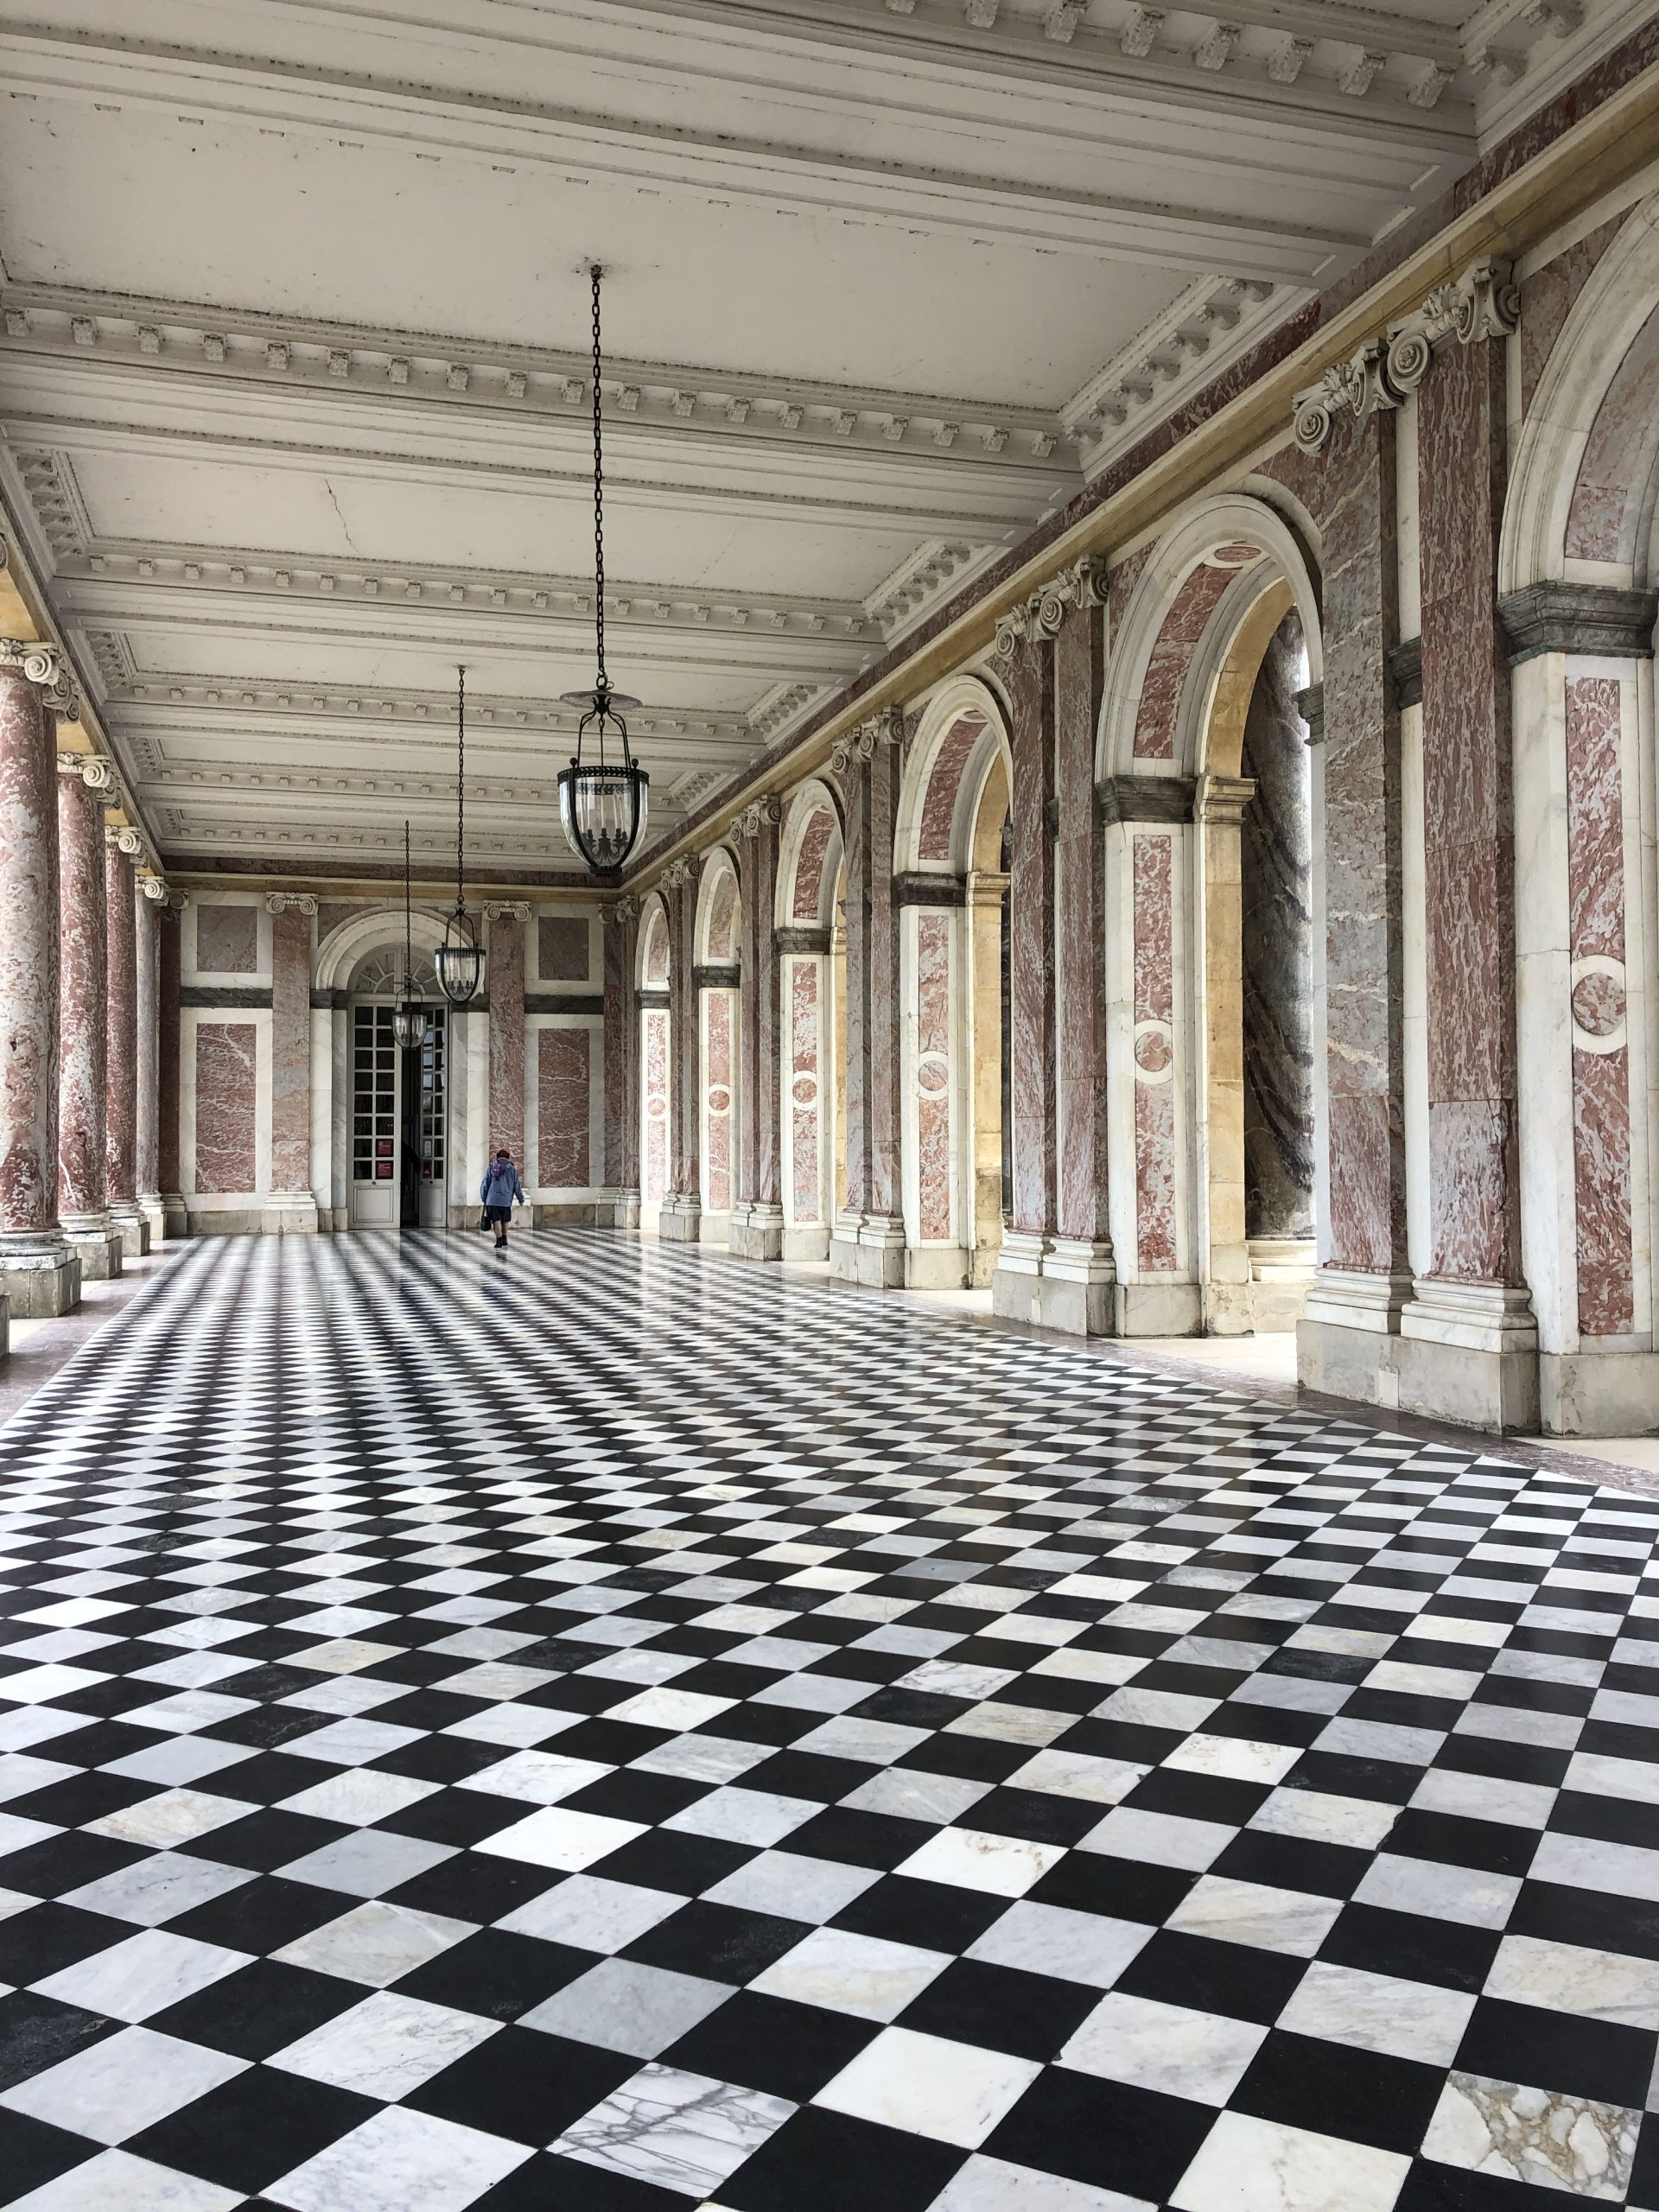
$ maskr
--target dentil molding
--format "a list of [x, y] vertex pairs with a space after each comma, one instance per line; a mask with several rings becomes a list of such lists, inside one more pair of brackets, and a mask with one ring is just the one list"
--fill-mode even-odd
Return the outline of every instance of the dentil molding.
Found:
[[1362, 420], [1373, 412], [1397, 408], [1425, 380], [1438, 347], [1453, 335], [1465, 346], [1511, 334], [1519, 322], [1519, 294], [1509, 261], [1485, 257], [1475, 262], [1457, 282], [1435, 288], [1414, 314], [1391, 327], [1385, 338], [1368, 341], [1349, 359], [1328, 369], [1319, 385], [1294, 396], [1294, 423], [1296, 443], [1305, 451], [1316, 454], [1325, 446], [1336, 416], [1345, 410]]

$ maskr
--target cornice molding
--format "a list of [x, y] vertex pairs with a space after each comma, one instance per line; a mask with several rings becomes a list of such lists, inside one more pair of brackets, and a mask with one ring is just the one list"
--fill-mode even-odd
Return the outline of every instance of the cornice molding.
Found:
[[1497, 612], [1509, 644], [1511, 666], [1547, 652], [1647, 660], [1655, 657], [1655, 623], [1659, 620], [1659, 591], [1554, 581], [1530, 585], [1499, 599]]
[[1192, 820], [1198, 779], [1191, 777], [1123, 774], [1104, 778], [1095, 786], [1102, 823], [1182, 823]]

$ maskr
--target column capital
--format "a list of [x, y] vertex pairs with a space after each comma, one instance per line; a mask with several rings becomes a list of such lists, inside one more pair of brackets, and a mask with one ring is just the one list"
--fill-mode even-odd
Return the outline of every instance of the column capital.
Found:
[[315, 917], [318, 910], [318, 901], [315, 894], [285, 892], [273, 892], [267, 894], [265, 901], [266, 911], [275, 916], [289, 910], [296, 910], [309, 917]]
[[636, 918], [639, 911], [639, 899], [632, 896], [624, 896], [610, 903], [601, 910], [601, 922], [606, 925], [625, 925]]
[[995, 649], [997, 659], [1012, 660], [1026, 641], [1049, 643], [1058, 637], [1069, 607], [1085, 608], [1103, 603], [1106, 593], [1106, 568], [1103, 557], [1085, 555], [1060, 570], [1023, 602], [1008, 610], [997, 620]]
[[56, 756], [59, 774], [79, 777], [89, 790], [100, 793], [110, 793], [118, 789], [113, 765], [105, 757], [87, 753], [61, 752]]
[[145, 874], [138, 879], [143, 895], [153, 904], [168, 906], [176, 895], [181, 901], [183, 894], [174, 894], [163, 879], [154, 874]]
[[509, 918], [527, 924], [531, 917], [531, 906], [528, 900], [494, 900], [485, 902], [482, 908], [484, 919], [487, 923], [501, 918]]
[[129, 824], [115, 825], [105, 823], [105, 833], [106, 845], [117, 849], [130, 859], [140, 855], [143, 849], [143, 842], [139, 830]]
[[60, 648], [48, 642], [0, 638], [0, 667], [19, 671], [27, 681], [41, 688], [44, 704], [61, 720], [75, 720], [79, 711], [79, 697]]
[[744, 809], [733, 823], [734, 833], [742, 840], [751, 841], [757, 837], [763, 826], [778, 823], [781, 820], [782, 801], [777, 795], [766, 794], [755, 800]]
[[1296, 395], [1293, 406], [1295, 442], [1305, 452], [1318, 453], [1326, 442], [1335, 416], [1345, 410], [1362, 419], [1372, 412], [1398, 408], [1429, 372], [1437, 349], [1452, 336], [1463, 346], [1510, 336], [1518, 325], [1520, 297], [1511, 264], [1504, 258], [1482, 256], [1457, 279], [1433, 289], [1415, 311], [1389, 327], [1385, 335], [1368, 340], [1349, 359], [1328, 368], [1319, 384]]

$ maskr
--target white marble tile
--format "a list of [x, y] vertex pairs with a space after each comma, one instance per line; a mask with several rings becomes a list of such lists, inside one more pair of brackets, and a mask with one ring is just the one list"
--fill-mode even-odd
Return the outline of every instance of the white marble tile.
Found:
[[378, 1900], [365, 1903], [271, 1953], [276, 1960], [377, 1987], [391, 1984], [474, 1932], [474, 1923]]
[[[299, 1748], [303, 1758], [354, 1768], [375, 1760], [423, 1739], [423, 1731], [372, 1719], [359, 1713], [344, 1717], [303, 1737]], [[352, 1689], [359, 1690], [365, 1686], [353, 1683]]]
[[580, 1872], [605, 1858], [645, 1831], [645, 1823], [567, 1810], [556, 1806], [545, 1806], [474, 1846], [479, 1851], [566, 1872]]
[[442, 1785], [406, 1776], [362, 1767], [336, 1773], [279, 1802], [282, 1811], [353, 1826], [361, 1826], [381, 1821], [438, 1792]]
[[1358, 1903], [1492, 1929], [1505, 1926], [1521, 1888], [1519, 1878], [1384, 1853], [1368, 1869], [1354, 1893]]
[[664, 1829], [763, 1847], [776, 1843], [823, 1810], [818, 1802], [734, 1787], [718, 1788], [659, 1825]]
[[1192, 1735], [1162, 1763], [1168, 1768], [1256, 1783], [1276, 1784], [1302, 1757], [1301, 1746], [1198, 1732]]
[[304, 1882], [362, 1897], [376, 1897], [454, 1856], [456, 1848], [378, 1828], [359, 1828], [276, 1869], [284, 1879]]
[[1606, 1755], [1579, 1752], [1570, 1760], [1563, 1786], [1569, 1789], [1612, 1796], [1628, 1802], [1659, 1805], [1659, 1768], [1647, 1763]]
[[1236, 1829], [1217, 1823], [1118, 1805], [1080, 1840], [1078, 1849], [1145, 1862], [1200, 1872], [1207, 1870], [1233, 1840]]
[[1375, 1851], [1381, 1846], [1399, 1817], [1400, 1807], [1387, 1802], [1290, 1788], [1276, 1789], [1246, 1824], [1254, 1830]]
[[540, 1707], [511, 1703], [483, 1707], [476, 1713], [448, 1726], [441, 1733], [473, 1740], [526, 1748], [543, 1743], [576, 1725], [581, 1716]]
[[137, 2157], [123, 2150], [109, 2149], [13, 2202], [12, 2212], [227, 2212], [246, 2202], [242, 2193]]
[[1649, 2031], [1659, 2031], [1659, 1964], [1649, 1959], [1572, 1945], [1526, 1936], [1506, 1936], [1501, 1942], [1483, 1993], [1488, 1996], [1624, 2024]]
[[686, 1904], [682, 1895], [577, 1873], [518, 1908], [495, 1923], [505, 1930], [604, 1955], [618, 1952]]
[[894, 1687], [930, 1694], [978, 1702], [994, 1698], [1018, 1677], [1017, 1671], [943, 1659], [925, 1661], [897, 1679]]
[[464, 2212], [467, 2207], [528, 2159], [531, 2148], [402, 2107], [389, 2107], [265, 2189], [264, 2197], [295, 2212]]
[[1058, 2064], [1202, 2104], [1224, 2105], [1267, 2037], [1265, 2026], [1112, 1991], [1105, 1996], [1061, 2050]]
[[1022, 1900], [1013, 1904], [967, 1949], [967, 1957], [1095, 1987], [1109, 1988], [1156, 1932], [1150, 1924]]
[[142, 2021], [251, 1962], [249, 1955], [151, 1928], [83, 1959], [32, 1985], [39, 1993], [89, 2011], [131, 2023]]
[[1449, 2066], [1456, 2054], [1476, 2002], [1473, 1994], [1315, 1959], [1293, 1993], [1277, 2024], [1286, 2030], [1427, 2063]]
[[904, 1768], [882, 1769], [838, 1802], [850, 1808], [938, 1823], [954, 1821], [990, 1790], [990, 1783]]
[[247, 2062], [137, 2026], [129, 2026], [0, 2094], [0, 2106], [105, 2145], [118, 2144], [246, 2070]]
[[974, 1707], [946, 1725], [946, 1732], [1041, 1748], [1077, 1726], [1077, 1713], [997, 1700], [990, 1700]]
[[27, 1753], [10, 1753], [0, 1758], [0, 1802], [8, 1802], [52, 1783], [79, 1775], [82, 1769]]
[[927, 1740], [929, 1731], [854, 1715], [838, 1715], [797, 1739], [794, 1749], [826, 1757], [847, 1758], [875, 1765], [888, 1765]]
[[551, 1805], [615, 1771], [612, 1765], [526, 1748], [467, 1777], [465, 1788], [537, 1805]]
[[521, 2017], [518, 2025], [645, 2059], [655, 2057], [731, 1997], [730, 1986], [620, 1958], [607, 1957]]
[[1050, 1749], [1040, 1751], [1007, 1777], [1007, 1787], [1040, 1791], [1085, 1802], [1115, 1805], [1150, 1770], [1145, 1766], [1111, 1758]]
[[773, 1850], [762, 1852], [702, 1893], [709, 1901], [819, 1925], [844, 1910], [855, 1898], [883, 1878], [878, 1870]]
[[271, 2056], [266, 2063], [273, 2067], [390, 2102], [398, 2101], [496, 2032], [502, 2024], [497, 2020], [404, 1996], [384, 1988]]
[[85, 1910], [154, 1927], [253, 1879], [246, 1870], [173, 1853], [161, 1852], [67, 1893], [64, 1902]]
[[1342, 1901], [1205, 1873], [1165, 1923], [1178, 1931], [1308, 1958], [1316, 1954], [1342, 1909]]
[[938, 1830], [893, 1871], [912, 1878], [938, 1882], [1009, 1897], [1021, 1897], [1065, 1855], [1065, 1847], [962, 1827], [950, 1827]]
[[1424, 2139], [1423, 2156], [1446, 2164], [1598, 2201], [1624, 2202], [1628, 2188], [1642, 2115], [1628, 2108], [1456, 2071], [1449, 2076]]
[[1554, 1787], [1527, 1783], [1508, 1778], [1438, 1768], [1426, 1773], [1409, 1801], [1413, 1808], [1462, 1818], [1495, 1822], [1536, 1832], [1546, 1827], [1558, 1794]]
[[251, 1748], [196, 1736], [166, 1738], [109, 1764], [105, 1771], [162, 1785], [188, 1786], [236, 1765], [254, 1754]]
[[973, 2149], [982, 2145], [1042, 2071], [1039, 2063], [1002, 2052], [889, 2026], [814, 2096], [814, 2104], [884, 2126]]
[[892, 2021], [950, 1962], [950, 1955], [840, 1929], [817, 1927], [748, 1985], [757, 1992], [883, 2022]]
[[555, 2152], [696, 2200], [704, 2198], [734, 2172], [797, 2109], [783, 2098], [651, 2064], [575, 2122], [551, 2146]]
[[1147, 2202], [977, 2153], [965, 2161], [928, 2208], [928, 2212], [1157, 2212]]
[[1400, 2154], [1236, 2113], [1223, 2112], [1169, 2200], [1173, 2212], [1391, 2212], [1411, 2163]]
[[606, 1718], [645, 1727], [689, 1732], [733, 1707], [736, 1700], [677, 1690], [671, 1685], [650, 1688], [610, 1709]]
[[1122, 1723], [1189, 1732], [1198, 1730], [1217, 1708], [1220, 1700], [1159, 1690], [1148, 1690], [1131, 1686], [1119, 1688], [1094, 1709], [1096, 1715]]

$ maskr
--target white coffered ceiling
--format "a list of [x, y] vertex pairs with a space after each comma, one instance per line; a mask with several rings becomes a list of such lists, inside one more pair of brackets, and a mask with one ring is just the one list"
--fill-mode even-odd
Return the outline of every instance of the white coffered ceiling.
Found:
[[1217, 16], [1101, 0], [0, 0], [0, 470], [8, 502], [162, 855], [293, 868], [390, 858], [407, 812], [433, 857], [452, 834], [454, 664], [468, 664], [476, 863], [492, 875], [564, 867], [552, 785], [569, 741], [556, 696], [592, 679], [588, 261], [606, 264], [607, 626], [613, 678], [645, 700], [636, 726], [661, 826], [682, 816], [1191, 391], [1465, 168], [1490, 134], [1612, 41], [1648, 0], [1494, 0], [1467, 20], [1455, 0], [1359, 9], [1336, 0], [1247, 0]]

